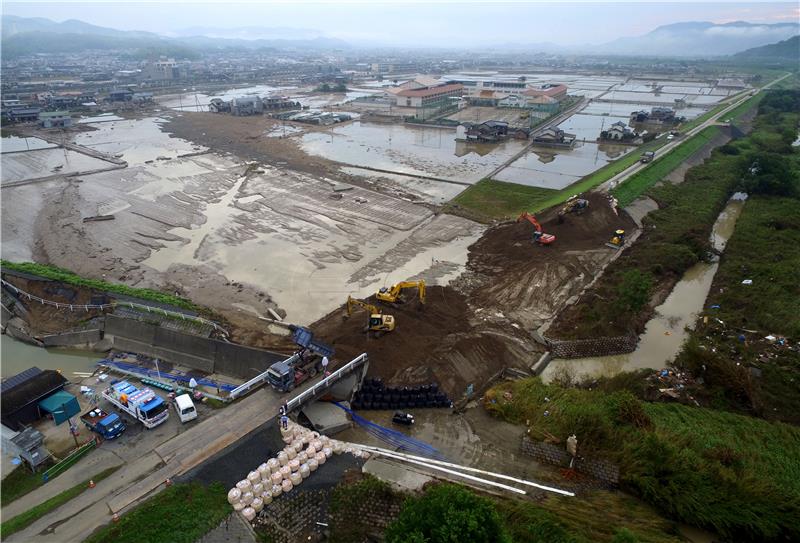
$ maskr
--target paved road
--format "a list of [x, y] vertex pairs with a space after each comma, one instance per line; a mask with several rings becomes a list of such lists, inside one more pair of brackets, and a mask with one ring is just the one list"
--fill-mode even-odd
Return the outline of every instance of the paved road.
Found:
[[[663, 156], [682, 143], [688, 138], [698, 133], [708, 127], [719, 123], [719, 119], [751, 97], [749, 90], [739, 99], [734, 101], [727, 107], [692, 129], [686, 132], [685, 136], [666, 144], [657, 151], [658, 157]], [[595, 190], [606, 192], [612, 189], [648, 165], [647, 163], [637, 162], [628, 168], [597, 187]], [[788, 73], [783, 76], [761, 87], [760, 91], [765, 90], [782, 80], [792, 75]]]
[[[284, 397], [262, 388], [230, 407], [218, 411], [190, 429], [173, 437], [152, 450], [127, 461], [111, 476], [58, 509], [39, 519], [26, 529], [9, 537], [6, 541], [62, 543], [68, 541], [81, 541], [98, 527], [110, 522], [112, 512], [123, 512], [153, 491], [162, 489], [165, 479], [179, 476], [221, 451], [274, 417]], [[72, 476], [69, 471], [37, 491], [36, 495], [2, 509], [5, 518], [10, 511], [26, 510], [31, 504], [40, 502], [75, 484], [79, 480], [104, 469], [101, 465], [110, 465], [115, 461], [107, 453], [98, 457], [93, 466], [83, 466]]]

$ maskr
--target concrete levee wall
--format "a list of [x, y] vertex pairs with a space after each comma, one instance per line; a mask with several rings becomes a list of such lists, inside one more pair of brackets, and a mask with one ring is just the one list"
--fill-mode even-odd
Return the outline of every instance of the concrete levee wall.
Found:
[[70, 332], [45, 336], [44, 335], [41, 339], [45, 347], [60, 346], [83, 345], [97, 342], [102, 339], [102, 331], [97, 329]]
[[218, 373], [242, 379], [249, 379], [263, 372], [274, 362], [285, 359], [286, 355], [161, 328], [155, 324], [122, 317], [111, 314], [106, 316], [105, 330], [107, 337], [111, 338], [115, 349], [142, 354], [210, 373]]
[[565, 359], [615, 355], [633, 352], [636, 348], [638, 341], [638, 337], [634, 335], [628, 335], [624, 336], [592, 338], [588, 339], [572, 340], [548, 340], [550, 350], [551, 354], [551, 358], [560, 358]]

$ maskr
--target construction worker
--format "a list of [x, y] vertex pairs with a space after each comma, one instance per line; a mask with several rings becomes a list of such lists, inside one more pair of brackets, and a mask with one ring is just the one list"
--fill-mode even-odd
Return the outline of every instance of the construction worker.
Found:
[[323, 375], [326, 377], [329, 375], [327, 369], [329, 362], [329, 360], [327, 356], [323, 356], [321, 363]]

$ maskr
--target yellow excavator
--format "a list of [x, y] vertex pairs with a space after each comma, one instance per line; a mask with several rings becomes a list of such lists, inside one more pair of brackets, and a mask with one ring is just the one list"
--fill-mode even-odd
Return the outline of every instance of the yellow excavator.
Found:
[[426, 285], [424, 280], [420, 280], [418, 281], [405, 281], [394, 285], [389, 288], [383, 286], [376, 294], [376, 298], [381, 301], [392, 303], [402, 303], [401, 293], [404, 289], [417, 288], [419, 296], [420, 303], [425, 304], [426, 296]]
[[350, 317], [355, 307], [361, 308], [365, 310], [369, 313], [369, 317], [367, 329], [373, 333], [375, 337], [379, 337], [384, 333], [394, 331], [396, 325], [394, 316], [382, 314], [379, 309], [375, 306], [366, 302], [348, 296], [346, 307], [346, 317]]

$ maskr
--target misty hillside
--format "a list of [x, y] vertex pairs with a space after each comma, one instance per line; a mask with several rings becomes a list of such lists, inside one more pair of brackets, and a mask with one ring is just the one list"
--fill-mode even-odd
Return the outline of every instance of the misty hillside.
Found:
[[800, 35], [780, 42], [746, 50], [736, 54], [735, 56], [741, 58], [778, 59], [793, 59], [800, 62]]
[[800, 23], [755, 24], [744, 22], [736, 22], [721, 24], [706, 22], [688, 22], [662, 26], [643, 36], [621, 38], [595, 48], [595, 52], [604, 53], [630, 55], [634, 54], [660, 56], [718, 56], [734, 54], [751, 48], [763, 46], [787, 39], [800, 33]]
[[[79, 20], [70, 20], [59, 23], [43, 18], [27, 18], [6, 15], [2, 16], [2, 58], [15, 58], [27, 54], [50, 53], [74, 53], [93, 50], [144, 50], [179, 58], [196, 58], [200, 50], [239, 49], [326, 49], [348, 47], [347, 43], [341, 40], [322, 36], [315, 30], [299, 29], [296, 34], [301, 39], [289, 39], [285, 37], [274, 39], [233, 39], [199, 35], [180, 37], [165, 37], [154, 33], [137, 31], [124, 31], [92, 25]], [[272, 34], [278, 36], [292, 35], [292, 29], [282, 27]], [[262, 36], [271, 29], [259, 29]]]

